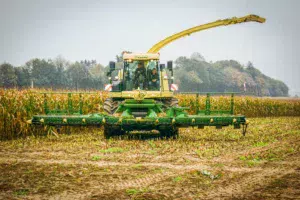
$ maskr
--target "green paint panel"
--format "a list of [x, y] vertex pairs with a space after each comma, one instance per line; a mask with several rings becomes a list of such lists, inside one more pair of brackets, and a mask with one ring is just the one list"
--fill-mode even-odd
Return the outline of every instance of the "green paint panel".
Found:
[[[201, 125], [206, 126], [219, 126], [217, 125], [225, 126], [237, 124], [245, 124], [246, 122], [245, 116], [235, 116], [231, 115], [225, 116], [220, 116], [194, 115], [188, 115], [185, 117], [180, 116], [172, 118], [170, 117], [148, 117], [143, 119], [139, 118], [122, 118], [105, 115], [99, 114], [93, 114], [89, 115], [64, 115], [60, 116], [54, 115], [42, 115], [34, 116], [32, 120], [32, 124], [46, 125], [50, 125], [69, 126], [75, 126], [98, 125], [118, 125], [120, 126], [133, 125], [139, 130], [140, 130], [139, 126], [150, 125], [154, 127], [158, 127], [162, 125], [167, 125], [179, 127], [193, 126], [197, 126]], [[236, 121], [234, 124], [234, 118]]]
[[[116, 116], [99, 113], [83, 115], [82, 113], [83, 105], [81, 93], [78, 93], [80, 98], [79, 110], [74, 110], [72, 100], [72, 93], [66, 93], [68, 96], [68, 109], [64, 110], [57, 109], [49, 111], [47, 99], [47, 93], [44, 93], [44, 107], [45, 115], [36, 115], [32, 117], [32, 125], [68, 126], [118, 126], [126, 131], [137, 130], [168, 129], [170, 130], [174, 128], [181, 127], [197, 126], [202, 129], [205, 126], [214, 126], [218, 128], [225, 126], [233, 125], [235, 128], [239, 128], [243, 125], [247, 124], [245, 116], [241, 115], [233, 115], [234, 111], [234, 94], [231, 92], [230, 110], [211, 110], [211, 103], [210, 98], [211, 94], [206, 94], [206, 103], [205, 110], [199, 110], [199, 103], [198, 101], [200, 93], [196, 93], [196, 99], [197, 115], [188, 115], [186, 111], [184, 111], [190, 108], [184, 107], [173, 107], [163, 108], [163, 103], [157, 103], [157, 101], [153, 99], [136, 100], [132, 99], [127, 99], [119, 105], [116, 111]], [[141, 109], [146, 110], [147, 115], [142, 118], [133, 116], [134, 109]], [[163, 111], [165, 108], [165, 114]]]

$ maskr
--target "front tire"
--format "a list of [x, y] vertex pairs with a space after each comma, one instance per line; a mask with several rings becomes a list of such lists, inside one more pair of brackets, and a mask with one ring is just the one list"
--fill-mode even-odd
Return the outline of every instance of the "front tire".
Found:
[[163, 102], [165, 106], [169, 108], [170, 107], [178, 107], [178, 99], [173, 97], [171, 98], [166, 99], [164, 102]]
[[104, 102], [103, 107], [104, 111], [108, 114], [112, 115], [117, 110], [119, 103], [118, 101], [115, 101], [111, 98], [107, 98]]
[[179, 135], [179, 129], [174, 127], [175, 128], [168, 129], [164, 129], [160, 130], [160, 138], [163, 139], [163, 138], [170, 139], [177, 139]]
[[104, 138], [109, 139], [112, 137], [124, 135], [126, 133], [125, 131], [120, 128], [122, 127], [117, 126], [113, 126], [108, 125], [104, 126]]

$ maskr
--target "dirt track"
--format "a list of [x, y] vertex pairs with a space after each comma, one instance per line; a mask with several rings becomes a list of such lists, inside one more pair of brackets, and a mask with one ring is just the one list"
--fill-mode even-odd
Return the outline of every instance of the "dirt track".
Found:
[[[181, 130], [181, 138], [177, 140], [115, 140], [105, 141], [100, 133], [90, 133], [84, 136], [80, 135], [61, 135], [57, 138], [53, 136], [12, 141], [1, 142], [0, 161], [0, 199], [133, 199], [296, 199], [300, 197], [300, 118], [272, 118], [268, 119], [253, 119], [253, 124], [246, 138], [239, 136], [237, 131], [232, 133], [232, 129], [216, 132], [215, 129], [195, 130], [191, 129]], [[292, 125], [287, 126], [286, 121]]]

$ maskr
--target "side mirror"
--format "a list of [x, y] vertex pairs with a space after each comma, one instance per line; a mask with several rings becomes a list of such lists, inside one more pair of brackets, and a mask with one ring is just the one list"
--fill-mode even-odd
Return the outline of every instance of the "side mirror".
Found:
[[173, 71], [173, 62], [172, 61], [168, 61], [167, 64], [167, 66], [168, 70]]
[[165, 69], [165, 64], [160, 64], [160, 70], [163, 71], [161, 70]]
[[111, 61], [109, 62], [110, 72], [111, 72], [115, 70], [115, 62]]

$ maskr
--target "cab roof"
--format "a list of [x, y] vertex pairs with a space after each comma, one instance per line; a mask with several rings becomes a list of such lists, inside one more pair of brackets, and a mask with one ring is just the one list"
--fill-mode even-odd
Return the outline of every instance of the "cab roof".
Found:
[[127, 52], [123, 54], [123, 60], [159, 60], [160, 55], [158, 54], [160, 53], [127, 53]]

